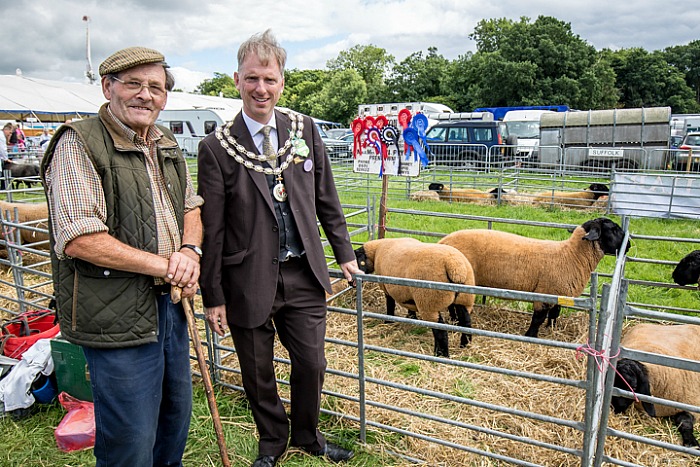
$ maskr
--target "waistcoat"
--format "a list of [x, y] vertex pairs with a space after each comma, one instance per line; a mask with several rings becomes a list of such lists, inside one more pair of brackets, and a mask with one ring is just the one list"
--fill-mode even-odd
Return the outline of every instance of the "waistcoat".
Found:
[[[105, 348], [124, 347], [157, 341], [157, 305], [152, 276], [101, 267], [77, 258], [58, 259], [54, 249], [54, 234], [50, 234], [52, 271], [61, 334], [69, 341], [79, 345]], [[45, 171], [53, 157], [56, 143], [68, 126], [76, 131], [102, 182], [106, 203], [108, 233], [120, 241], [140, 250], [157, 253], [157, 234], [152, 192], [144, 154], [125, 138], [122, 130], [111, 120], [104, 105], [98, 117], [63, 125], [51, 141], [41, 164], [41, 174], [44, 181]], [[164, 135], [157, 144], [157, 161], [164, 175], [166, 186], [177, 216], [177, 223], [181, 236], [183, 231], [186, 182], [185, 161], [170, 130], [159, 126]]]

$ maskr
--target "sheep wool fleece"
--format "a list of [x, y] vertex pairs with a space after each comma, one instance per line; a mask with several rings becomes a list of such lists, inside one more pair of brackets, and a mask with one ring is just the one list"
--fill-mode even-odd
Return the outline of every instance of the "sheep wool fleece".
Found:
[[[57, 260], [51, 235], [51, 260], [59, 320], [62, 334], [70, 342], [88, 347], [111, 348], [139, 345], [157, 340], [157, 306], [151, 276], [105, 268], [77, 259]], [[143, 154], [127, 141], [108, 116], [103, 116], [104, 106], [98, 118], [92, 118], [67, 125], [53, 137], [42, 163], [42, 179], [54, 154], [56, 143], [66, 126], [73, 128], [84, 143], [88, 155], [102, 181], [107, 207], [107, 226], [111, 235], [128, 245], [157, 254], [156, 222], [151, 190]], [[166, 128], [158, 126], [165, 135], [158, 144], [157, 156], [177, 217], [177, 224], [181, 234], [184, 226], [184, 205], [186, 185], [186, 171], [185, 162], [171, 132]]]

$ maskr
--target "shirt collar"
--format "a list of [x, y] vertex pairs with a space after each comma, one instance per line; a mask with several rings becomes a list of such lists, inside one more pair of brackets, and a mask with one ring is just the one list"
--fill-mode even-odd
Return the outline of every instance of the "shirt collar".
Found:
[[276, 121], [275, 115], [274, 111], [271, 118], [266, 124], [262, 124], [256, 121], [251, 118], [243, 111], [241, 113], [243, 117], [245, 123], [251, 135], [256, 135], [266, 125], [271, 127], [276, 130]]

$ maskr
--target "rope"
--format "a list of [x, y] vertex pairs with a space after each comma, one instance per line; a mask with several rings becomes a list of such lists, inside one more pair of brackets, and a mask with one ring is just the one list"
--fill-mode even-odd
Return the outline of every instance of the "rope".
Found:
[[611, 365], [610, 360], [618, 357], [620, 353], [619, 349], [615, 355], [611, 356], [606, 356], [604, 352], [598, 351], [591, 347], [589, 342], [576, 348], [576, 359], [578, 360], [582, 358], [584, 353], [593, 357], [596, 363], [597, 368], [602, 373], [606, 365], [611, 366], [617, 375], [625, 384], [634, 397], [635, 402], [640, 402], [634, 390], [624, 377], [619, 372], [616, 367]]

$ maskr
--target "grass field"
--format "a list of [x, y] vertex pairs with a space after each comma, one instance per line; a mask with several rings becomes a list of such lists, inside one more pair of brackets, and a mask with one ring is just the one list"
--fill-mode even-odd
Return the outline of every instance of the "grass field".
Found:
[[[469, 221], [430, 216], [419, 211], [481, 216], [496, 219], [510, 219], [576, 225], [604, 214], [563, 209], [526, 206], [500, 206], [459, 203], [409, 201], [404, 190], [394, 189], [387, 200], [387, 208], [416, 211], [408, 214], [389, 213], [387, 227], [421, 232], [447, 233], [464, 228], [484, 228], [484, 221]], [[66, 412], [57, 404], [37, 407], [35, 415], [19, 421], [6, 417], [0, 421], [0, 466], [85, 466], [95, 464], [90, 450], [64, 454], [56, 448], [53, 431]], [[629, 221], [633, 236], [631, 247], [628, 257], [674, 263], [694, 249], [700, 248], [697, 243], [687, 243], [670, 240], [644, 240], [633, 237], [645, 236], [700, 240], [700, 225], [694, 220], [669, 220], [634, 218]], [[232, 462], [236, 466], [248, 466], [256, 456], [257, 446], [255, 427], [243, 395], [234, 391], [219, 387], [217, 398]], [[200, 381], [195, 379], [195, 406], [184, 462], [185, 466], [209, 466], [220, 465], [214, 433]], [[630, 287], [630, 302], [695, 310], [700, 309], [698, 291], [644, 285]], [[347, 466], [396, 466], [408, 464], [381, 452], [382, 448], [400, 442], [398, 436], [370, 431], [367, 443], [373, 448], [361, 451]], [[669, 264], [628, 262], [625, 277], [642, 281], [669, 283], [673, 266]], [[338, 183], [342, 204], [366, 205], [369, 199], [377, 205], [382, 183], [378, 180], [373, 180], [359, 188]], [[321, 429], [333, 440], [349, 447], [359, 436], [355, 424], [347, 424], [335, 418], [323, 416]], [[561, 240], [569, 236], [566, 230], [495, 223], [494, 228], [533, 237]], [[319, 466], [327, 463], [291, 450], [282, 460], [281, 466]], [[419, 366], [401, 361], [392, 369], [410, 377], [426, 374]], [[599, 266], [598, 273], [611, 274], [614, 267], [614, 257], [605, 257]], [[417, 235], [421, 240], [435, 242], [438, 237]], [[466, 382], [460, 393], [469, 393], [474, 390]], [[491, 184], [498, 180], [481, 178], [478, 183]], [[360, 216], [352, 222], [367, 223], [366, 217]], [[485, 459], [479, 465], [499, 465]], [[367, 236], [358, 236], [353, 241], [363, 242]], [[621, 223], [619, 216], [609, 215], [615, 221]], [[333, 404], [334, 398], [325, 398], [326, 403]], [[570, 186], [578, 186], [582, 181], [573, 181]], [[434, 174], [430, 176], [440, 178], [445, 174]], [[528, 181], [533, 186], [541, 181]], [[530, 308], [524, 303], [523, 310]]]

